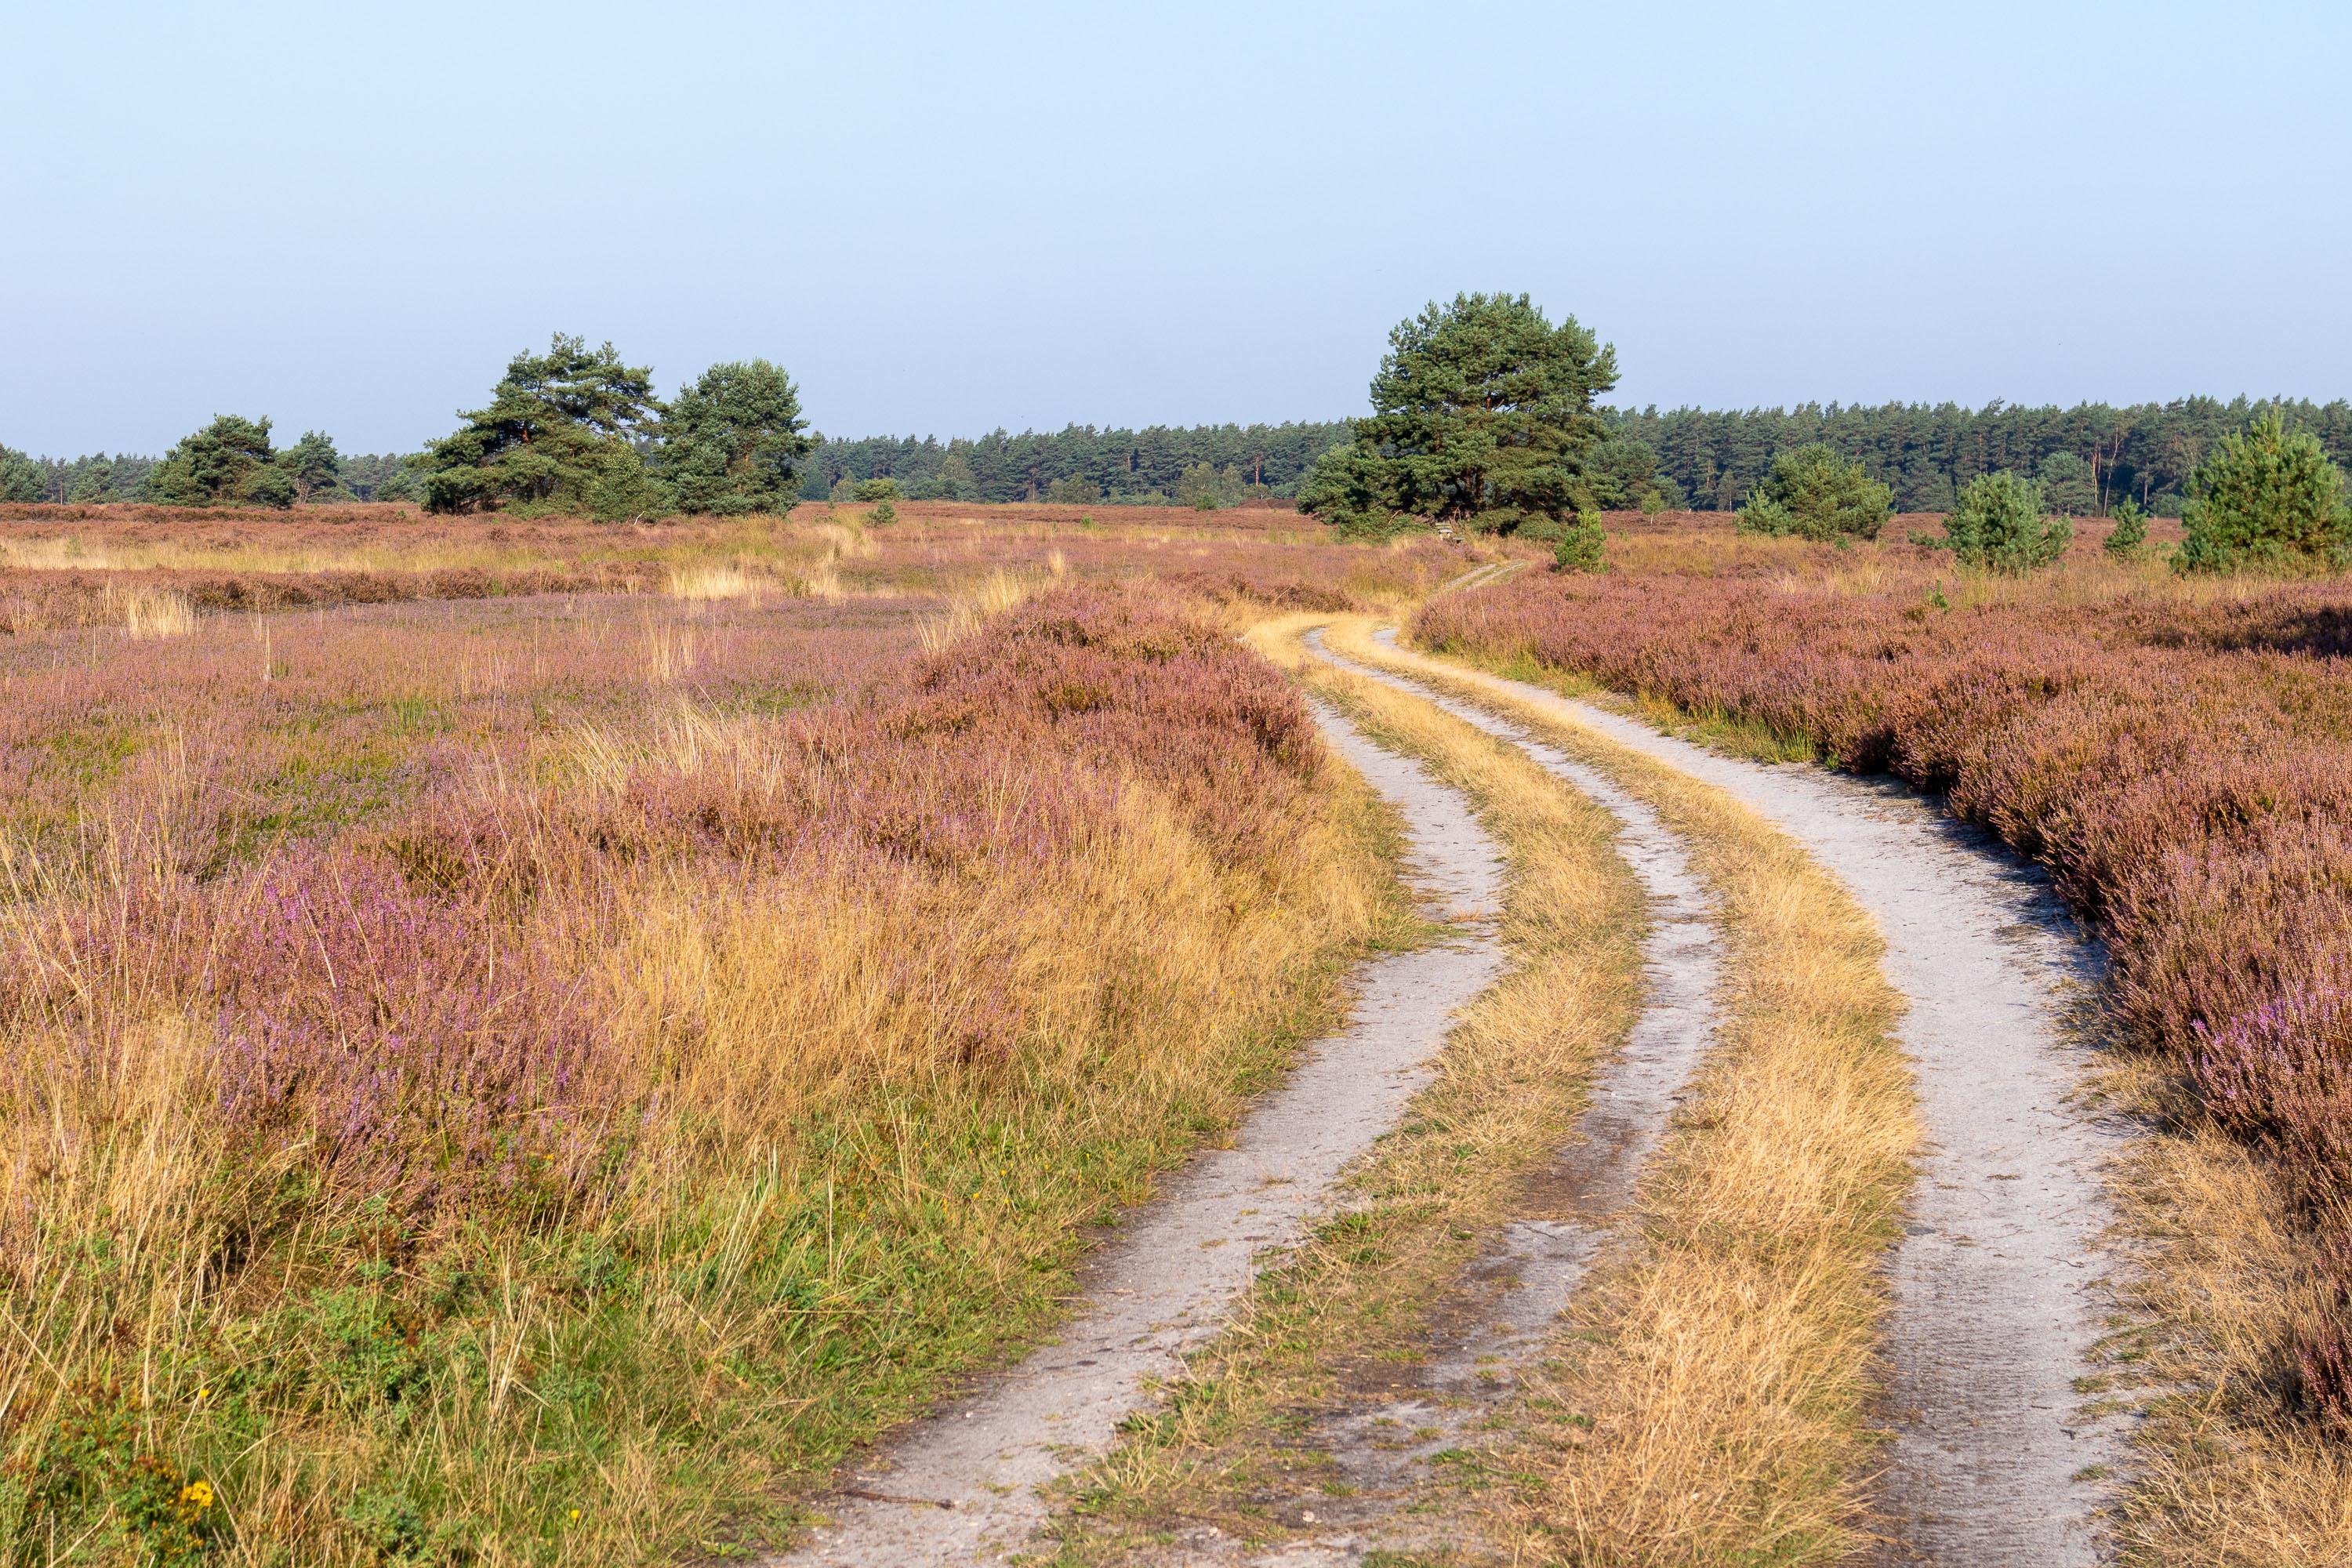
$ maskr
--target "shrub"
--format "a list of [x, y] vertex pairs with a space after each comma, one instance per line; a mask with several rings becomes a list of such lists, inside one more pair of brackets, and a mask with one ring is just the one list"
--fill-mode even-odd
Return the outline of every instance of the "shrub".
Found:
[[868, 514], [867, 520], [870, 524], [886, 525], [898, 521], [898, 514], [891, 500], [886, 497], [876, 503]]
[[1874, 539], [1891, 510], [1892, 492], [1889, 487], [1871, 479], [1859, 464], [1847, 460], [1824, 445], [1811, 444], [1777, 454], [1769, 476], [1751, 492], [1738, 515], [1740, 531], [1845, 543], [1855, 538]]
[[612, 447], [594, 467], [583, 498], [587, 513], [601, 521], [624, 521], [664, 514], [672, 510], [667, 488], [651, 474], [635, 450], [625, 444]]
[[2121, 559], [2136, 558], [2145, 547], [2147, 537], [2147, 515], [2137, 503], [2126, 500], [2116, 503], [2111, 510], [2112, 528], [2101, 546], [2109, 555]]
[[1605, 551], [1606, 535], [1597, 513], [1586, 510], [1579, 513], [1574, 521], [1560, 531], [1555, 543], [1555, 572], [1593, 574], [1606, 571]]
[[1946, 534], [1937, 546], [1951, 550], [1960, 563], [2021, 575], [2054, 562], [2063, 555], [2072, 537], [2072, 526], [2064, 518], [2045, 516], [2043, 486], [2005, 470], [1974, 479], [1961, 490], [1957, 506], [1945, 521]]
[[2184, 542], [2173, 563], [2181, 572], [2226, 572], [2292, 566], [2341, 568], [2352, 553], [2352, 513], [2347, 513], [2344, 473], [2329, 459], [2316, 437], [2306, 431], [2287, 431], [2275, 413], [2260, 417], [2247, 431], [2227, 437], [2191, 477], [2184, 517]]
[[853, 498], [859, 502], [878, 502], [900, 499], [902, 492], [895, 479], [887, 477], [877, 477], [856, 481], [853, 488]]

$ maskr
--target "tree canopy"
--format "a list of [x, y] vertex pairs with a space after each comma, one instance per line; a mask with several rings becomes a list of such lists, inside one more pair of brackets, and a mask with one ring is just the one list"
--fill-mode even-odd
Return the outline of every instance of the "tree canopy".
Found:
[[276, 506], [291, 505], [293, 489], [276, 468], [268, 418], [255, 421], [235, 415], [218, 415], [210, 424], [179, 441], [148, 476], [147, 487], [153, 499], [173, 505], [204, 506], [256, 503]]
[[675, 505], [688, 512], [731, 513], [788, 510], [800, 487], [795, 467], [811, 450], [796, 388], [782, 370], [763, 359], [714, 365], [672, 400], [662, 421], [659, 470], [670, 486]]
[[306, 504], [341, 495], [342, 460], [330, 437], [320, 431], [309, 431], [294, 445], [283, 450], [276, 460], [285, 472], [298, 503]]
[[1094, 492], [1087, 503], [1170, 505], [1189, 469], [1206, 465], [1234, 498], [1290, 496], [1318, 454], [1350, 438], [1345, 421], [1139, 428], [1071, 426], [1056, 432], [994, 432], [976, 437], [871, 437], [818, 440], [804, 466], [802, 495], [823, 500], [842, 480], [893, 477], [909, 499], [1014, 502], [1048, 497], [1063, 480], [1065, 496]]
[[603, 483], [605, 500], [631, 491], [644, 471], [631, 437], [650, 434], [662, 411], [647, 369], [625, 364], [609, 342], [591, 352], [581, 337], [556, 334], [544, 355], [522, 352], [514, 356], [484, 408], [461, 412], [462, 427], [426, 448], [425, 506], [436, 512], [459, 512], [501, 504], [572, 510], [593, 510], [591, 491]]
[[5, 445], [0, 445], [0, 502], [38, 502], [46, 498], [45, 477], [41, 466], [27, 455]]
[[2126, 496], [2161, 516], [2183, 511], [2189, 477], [2226, 435], [2245, 427], [2265, 411], [2277, 412], [2290, 427], [2310, 430], [2337, 464], [2352, 464], [2352, 404], [2190, 397], [2142, 405], [2014, 405], [1998, 400], [1976, 409], [1954, 404], [1804, 405], [1791, 408], [1631, 410], [1604, 414], [1615, 438], [1639, 438], [1654, 451], [1659, 478], [1698, 508], [1730, 510], [1764, 478], [1778, 453], [1811, 443], [1825, 445], [1892, 489], [1899, 510], [1950, 511], [1960, 488], [1978, 476], [2004, 469], [2041, 477], [2044, 461], [2060, 452], [2082, 460], [2088, 472], [2062, 466], [2049, 499], [2053, 507], [2095, 516]]
[[1299, 494], [1300, 504], [1344, 529], [1381, 529], [1405, 516], [1455, 522], [1482, 531], [1509, 531], [1539, 522], [1558, 531], [1580, 506], [1592, 504], [1586, 458], [1605, 435], [1593, 401], [1616, 383], [1615, 353], [1570, 317], [1555, 328], [1527, 296], [1465, 294], [1398, 324], [1370, 386], [1371, 416], [1351, 422], [1351, 442], [1320, 458]]

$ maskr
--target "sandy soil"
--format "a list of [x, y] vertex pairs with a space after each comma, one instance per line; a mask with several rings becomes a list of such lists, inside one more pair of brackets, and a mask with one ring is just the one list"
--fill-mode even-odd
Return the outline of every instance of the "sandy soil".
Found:
[[[1422, 1495], [1444, 1489], [1431, 1465], [1436, 1455], [1473, 1446], [1517, 1390], [1518, 1372], [1537, 1357], [1600, 1246], [1630, 1204], [1642, 1169], [1664, 1131], [1677, 1099], [1714, 1041], [1719, 939], [1711, 904], [1680, 840], [1648, 806], [1603, 775], [1494, 714], [1332, 654], [1317, 633], [1305, 639], [1317, 657], [1420, 698], [1512, 744], [1609, 810], [1619, 820], [1618, 847], [1651, 900], [1644, 949], [1645, 1005], [1622, 1050], [1599, 1068], [1588, 1105], [1555, 1161], [1517, 1193], [1513, 1217], [1428, 1314], [1429, 1340], [1417, 1363], [1385, 1363], [1376, 1381], [1350, 1389], [1348, 1403], [1301, 1436], [1301, 1445], [1328, 1454], [1353, 1495], [1312, 1494], [1278, 1512], [1313, 1536], [1247, 1560], [1258, 1568], [1360, 1563], [1370, 1549], [1426, 1550], [1444, 1545], [1455, 1524]], [[1223, 1561], [1231, 1549], [1208, 1539], [1188, 1542], [1193, 1561]]]
[[1282, 1086], [1260, 1099], [1230, 1146], [1200, 1154], [1081, 1274], [1082, 1306], [1063, 1337], [907, 1432], [843, 1479], [824, 1525], [796, 1552], [772, 1561], [871, 1568], [998, 1562], [1021, 1550], [1050, 1511], [1040, 1488], [1109, 1448], [1120, 1418], [1150, 1401], [1152, 1382], [1181, 1375], [1183, 1355], [1216, 1334], [1266, 1251], [1294, 1242], [1345, 1165], [1394, 1122], [1407, 1101], [1424, 1084], [1457, 1010], [1495, 980], [1502, 962], [1493, 925], [1501, 890], [1498, 853], [1461, 797], [1414, 764], [1369, 744], [1334, 713], [1323, 713], [1326, 738], [1405, 816], [1415, 886], [1428, 914], [1457, 924], [1454, 942], [1380, 959], [1363, 966], [1350, 1026], [1306, 1051]]

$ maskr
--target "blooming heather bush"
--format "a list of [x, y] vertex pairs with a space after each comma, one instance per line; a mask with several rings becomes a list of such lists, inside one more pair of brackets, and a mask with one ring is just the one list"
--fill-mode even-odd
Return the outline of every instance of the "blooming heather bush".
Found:
[[99, 1093], [139, 1068], [121, 1057], [148, 1046], [111, 1003], [123, 995], [185, 1014], [204, 1038], [205, 1115], [235, 1159], [268, 1159], [275, 1150], [296, 1145], [331, 1189], [390, 1200], [396, 1213], [420, 1214], [478, 1192], [574, 1196], [609, 1105], [636, 1077], [617, 1053], [591, 989], [548, 952], [521, 942], [493, 912], [414, 884], [385, 860], [351, 848], [304, 847], [247, 875], [201, 885], [133, 883], [110, 909], [67, 911], [49, 931], [26, 931], [7, 999], [7, 1034], [66, 1038], [87, 1083], [43, 1082], [40, 1096]]
[[[1433, 601], [1413, 626], [1423, 644], [1498, 660], [1530, 659], [1705, 715], [1722, 715], [1807, 742], [1844, 767], [1889, 771], [1948, 795], [1949, 806], [2047, 864], [2063, 895], [2105, 928], [2119, 1011], [2139, 1036], [2174, 1053], [2214, 1120], [2273, 1154], [2275, 1169], [2321, 1232], [2339, 1232], [2352, 1208], [2352, 680], [2346, 679], [2347, 619], [2336, 595], [2315, 584], [2209, 599], [2137, 590], [2087, 605], [2062, 588], [1937, 614], [1898, 589], [1869, 595], [1790, 582], [1774, 586], [1696, 576], [1515, 582]], [[2309, 1378], [2335, 1378], [2352, 1354], [2352, 1311], [2315, 1325], [2296, 1351]], [[2322, 1268], [2352, 1269], [2352, 1246], [2322, 1246]]]

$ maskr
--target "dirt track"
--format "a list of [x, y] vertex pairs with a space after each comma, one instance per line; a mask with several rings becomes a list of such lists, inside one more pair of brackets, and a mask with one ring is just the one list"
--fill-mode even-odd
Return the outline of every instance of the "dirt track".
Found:
[[[1896, 1302], [1888, 1355], [1894, 1444], [1879, 1501], [1892, 1526], [1886, 1560], [1994, 1568], [2093, 1563], [2098, 1487], [2076, 1476], [2116, 1458], [2116, 1434], [2079, 1420], [2074, 1382], [2099, 1331], [2105, 1210], [2099, 1173], [2116, 1135], [2074, 1102], [2084, 1056], [2059, 1026], [2060, 1007], [2092, 960], [2035, 875], [1908, 792], [1799, 768], [1727, 760], [1606, 710], [1506, 681], [1509, 694], [1724, 790], [1768, 816], [1846, 885], [1885, 937], [1887, 976], [1909, 1003], [1900, 1037], [1913, 1060], [1932, 1142], [1893, 1274]], [[789, 1561], [858, 1565], [992, 1563], [1023, 1549], [1051, 1511], [1041, 1488], [1111, 1447], [1118, 1420], [1216, 1331], [1253, 1274], [1253, 1254], [1295, 1238], [1344, 1165], [1391, 1124], [1421, 1084], [1457, 1009], [1497, 975], [1496, 852], [1458, 796], [1326, 714], [1331, 742], [1406, 816], [1427, 900], [1466, 919], [1462, 942], [1368, 964], [1356, 1026], [1317, 1049], [1249, 1118], [1234, 1147], [1203, 1154], [1085, 1274], [1086, 1306], [1066, 1336], [909, 1434], [844, 1488], [828, 1525]], [[1507, 1226], [1465, 1284], [1481, 1299], [1415, 1379], [1327, 1424], [1318, 1439], [1363, 1486], [1360, 1509], [1330, 1509], [1317, 1533], [1258, 1562], [1288, 1564], [1355, 1563], [1375, 1545], [1405, 1545], [1390, 1516], [1414, 1463], [1379, 1435], [1398, 1429], [1452, 1432], [1445, 1406], [1484, 1407], [1503, 1395], [1492, 1373], [1538, 1345], [1647, 1156], [1667, 1104], [1705, 1048], [1712, 1020], [1708, 913], [1674, 837], [1608, 780], [1474, 703], [1421, 690], [1598, 798], [1629, 826], [1621, 846], [1661, 905], [1651, 954], [1654, 995], [1632, 1047], [1604, 1071], [1577, 1144], [1563, 1153], [1565, 1215]], [[1432, 675], [1464, 672], [1401, 652]]]
[[[1795, 766], [1768, 766], [1720, 756], [1622, 715], [1521, 683], [1484, 677], [1528, 701], [1728, 792], [1770, 818], [1842, 880], [1878, 923], [1887, 945], [1887, 976], [1909, 1002], [1900, 1037], [1915, 1065], [1931, 1144], [1894, 1272], [1897, 1305], [1889, 1346], [1895, 1441], [1882, 1500], [1894, 1523], [1888, 1562], [1930, 1562], [1958, 1568], [2063, 1568], [2096, 1562], [2094, 1517], [2101, 1491], [2075, 1476], [2117, 1460], [2117, 1434], [2081, 1418], [2074, 1383], [2100, 1331], [2108, 1212], [2100, 1176], [2119, 1134], [2078, 1102], [2087, 1054], [2060, 1025], [2066, 993], [2088, 976], [2095, 959], [2033, 869], [1909, 791]], [[1406, 652], [1399, 655], [1435, 672], [1449, 668]]]
[[1202, 1153], [1082, 1275], [1084, 1306], [1061, 1339], [914, 1428], [844, 1482], [829, 1510], [835, 1521], [777, 1562], [874, 1568], [996, 1562], [1022, 1549], [1050, 1510], [1038, 1489], [1111, 1447], [1119, 1418], [1149, 1402], [1150, 1381], [1181, 1374], [1182, 1354], [1216, 1334], [1263, 1252], [1295, 1241], [1342, 1168], [1390, 1126], [1427, 1077], [1457, 1010], [1493, 981], [1502, 962], [1493, 927], [1501, 886], [1497, 852], [1461, 798], [1415, 765], [1368, 743], [1335, 715], [1324, 713], [1326, 737], [1407, 820], [1415, 884], [1430, 917], [1457, 922], [1458, 941], [1379, 959], [1363, 967], [1350, 1027], [1307, 1052], [1281, 1087], [1262, 1098], [1230, 1147]]
[[[1477, 1442], [1477, 1435], [1515, 1394], [1518, 1375], [1540, 1352], [1603, 1240], [1622, 1217], [1685, 1088], [1714, 1041], [1720, 967], [1715, 910], [1680, 838], [1643, 803], [1601, 773], [1489, 712], [1359, 665], [1328, 650], [1315, 632], [1305, 642], [1318, 658], [1421, 698], [1511, 745], [1603, 806], [1620, 822], [1617, 847], [1650, 900], [1643, 1010], [1622, 1051], [1598, 1068], [1589, 1102], [1557, 1160], [1521, 1193], [1520, 1217], [1506, 1222], [1480, 1258], [1430, 1310], [1433, 1338], [1417, 1364], [1388, 1366], [1389, 1379], [1318, 1424], [1307, 1444], [1329, 1454], [1352, 1495], [1318, 1497], [1313, 1536], [1246, 1559], [1253, 1568], [1316, 1568], [1360, 1562], [1371, 1549], [1425, 1551], [1449, 1545], [1421, 1517], [1433, 1514], [1440, 1532], [1452, 1527], [1440, 1510], [1413, 1506], [1439, 1453]], [[1229, 1554], [1192, 1542], [1189, 1561], [1226, 1561]]]

